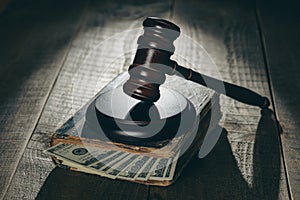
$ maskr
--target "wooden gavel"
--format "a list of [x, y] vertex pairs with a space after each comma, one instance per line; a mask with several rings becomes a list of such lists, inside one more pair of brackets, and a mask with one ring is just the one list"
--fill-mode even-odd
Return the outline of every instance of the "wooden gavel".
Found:
[[[267, 108], [270, 104], [268, 98], [262, 96], [248, 89], [204, 75], [179, 65], [174, 61], [169, 58], [174, 54], [175, 48], [173, 42], [180, 34], [180, 28], [175, 24], [165, 20], [153, 17], [149, 17], [143, 21], [144, 30], [144, 34], [139, 37], [137, 42], [138, 46], [133, 63], [129, 68], [130, 79], [123, 85], [123, 91], [128, 95], [139, 100], [151, 102], [156, 102], [160, 97], [159, 86], [165, 82], [166, 74], [171, 75], [178, 75], [192, 81], [207, 87], [241, 102], [251, 105], [258, 106], [262, 108]], [[219, 88], [223, 83], [225, 91]]]

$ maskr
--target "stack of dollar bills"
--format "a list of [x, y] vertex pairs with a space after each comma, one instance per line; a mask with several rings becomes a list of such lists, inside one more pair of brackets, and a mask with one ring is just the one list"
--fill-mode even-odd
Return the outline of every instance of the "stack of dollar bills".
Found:
[[49, 148], [45, 152], [50, 155], [53, 156], [60, 161], [62, 165], [69, 166], [71, 169], [88, 173], [94, 174], [113, 179], [120, 179], [138, 182], [139, 181], [145, 182], [146, 181], [150, 182], [161, 181], [171, 181], [173, 178], [179, 154], [179, 152], [168, 158], [161, 158], [154, 156], [144, 154], [137, 154], [120, 150], [113, 150], [90, 146], [89, 147], [81, 145], [74, 144], [58, 143], [58, 144]]
[[[219, 112], [219, 98], [216, 93], [204, 87], [199, 87], [198, 91], [195, 88], [193, 95], [185, 94], [187, 91], [184, 85], [180, 91], [186, 96], [198, 97], [196, 98], [191, 98], [192, 102], [195, 106], [197, 115], [195, 123], [187, 133], [177, 136], [170, 141], [164, 142], [154, 146], [134, 146], [113, 142], [107, 140], [99, 134], [101, 131], [95, 112], [93, 103], [99, 93], [77, 112], [54, 133], [49, 148], [44, 151], [50, 155], [58, 166], [86, 173], [94, 174], [113, 179], [120, 179], [150, 185], [167, 186], [173, 183], [180, 175], [184, 168], [192, 158], [198, 152], [209, 128], [216, 126], [221, 115]], [[108, 91], [123, 81], [126, 74], [122, 74], [104, 88], [102, 92]], [[213, 105], [218, 111], [216, 117], [213, 119], [212, 109]], [[93, 115], [87, 115], [90, 111]]]

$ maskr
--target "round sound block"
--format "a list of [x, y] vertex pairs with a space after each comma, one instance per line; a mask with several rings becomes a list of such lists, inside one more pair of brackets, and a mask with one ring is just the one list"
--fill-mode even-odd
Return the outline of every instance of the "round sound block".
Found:
[[117, 87], [117, 88], [102, 94], [95, 100], [95, 108], [98, 121], [104, 133], [110, 140], [127, 144], [140, 145], [146, 145], [155, 142], [170, 140], [176, 136], [188, 132], [193, 127], [196, 115], [196, 112], [194, 107], [190, 101], [176, 91], [161, 87], [160, 91], [161, 95], [160, 99], [154, 103], [140, 101], [133, 98], [124, 93], [122, 87]]

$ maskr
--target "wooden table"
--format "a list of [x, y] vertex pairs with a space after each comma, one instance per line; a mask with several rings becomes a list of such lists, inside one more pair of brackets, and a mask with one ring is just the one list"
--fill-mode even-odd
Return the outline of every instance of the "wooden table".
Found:
[[[2, 1], [0, 3], [0, 84], [0, 198], [9, 199], [86, 199], [300, 199], [300, 168], [299, 164], [300, 138], [299, 132], [300, 118], [299, 37], [300, 33], [297, 6], [290, 3], [261, 2], [209, 1], [177, 0], [167, 1], [133, 1], [125, 0], [113, 2], [109, 1], [60, 1], [56, 0], [34, 1]], [[195, 158], [188, 166], [175, 184], [166, 188], [147, 186], [121, 181], [111, 180], [92, 175], [56, 168], [49, 157], [43, 153], [53, 132], [58, 128], [108, 82], [118, 74], [126, 70], [132, 60], [138, 34], [132, 34], [131, 30], [141, 27], [142, 20], [148, 16], [157, 16], [172, 20], [181, 27], [182, 34], [189, 38], [188, 42], [175, 42], [179, 63], [191, 63], [193, 67], [205, 74], [214, 76], [219, 72], [221, 78], [229, 82], [246, 87], [272, 99], [271, 111], [264, 111], [235, 101], [224, 96], [221, 97], [221, 108], [224, 115], [221, 121], [222, 134], [214, 150], [204, 159]], [[203, 46], [217, 66], [216, 70], [201, 59], [199, 45]], [[100, 59], [88, 62], [84, 60], [87, 54], [96, 49]], [[97, 66], [99, 62], [104, 64], [102, 68]]]

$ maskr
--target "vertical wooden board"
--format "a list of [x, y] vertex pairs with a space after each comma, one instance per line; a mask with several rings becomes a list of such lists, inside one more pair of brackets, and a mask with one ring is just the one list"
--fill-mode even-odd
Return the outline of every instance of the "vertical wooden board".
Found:
[[[29, 142], [7, 193], [4, 199], [13, 199], [26, 198], [31, 199], [38, 195], [38, 199], [47, 199], [48, 191], [51, 191], [53, 197], [62, 197], [65, 199], [84, 197], [72, 194], [73, 191], [79, 192], [90, 191], [89, 198], [93, 198], [104, 197], [112, 199], [120, 199], [123, 197], [129, 199], [147, 199], [148, 187], [143, 185], [133, 184], [121, 181], [113, 181], [95, 176], [87, 176], [81, 173], [69, 172], [65, 170], [54, 169], [54, 165], [49, 157], [42, 152], [47, 146], [54, 131], [58, 128], [82, 106], [112, 79], [128, 68], [136, 49], [136, 41], [142, 27], [142, 21], [148, 16], [169, 17], [170, 13], [171, 2], [163, 2], [155, 1], [139, 3], [128, 1], [113, 2], [109, 1], [91, 1], [88, 7], [86, 17], [79, 33], [72, 43], [72, 45], [59, 76], [46, 104], [37, 126]], [[72, 190], [70, 184], [75, 184]], [[60, 191], [56, 190], [59, 185]], [[85, 185], [84, 181], [89, 182]]]
[[300, 18], [298, 10], [299, 5], [288, 1], [286, 4], [282, 4], [276, 1], [264, 1], [257, 4], [258, 11], [258, 15], [262, 31], [266, 52], [266, 56], [274, 98], [274, 102], [277, 115], [283, 130], [281, 136], [283, 149], [291, 193], [292, 199], [300, 199], [300, 148], [300, 136], [299, 132], [300, 126], [300, 116], [299, 112], [300, 108], [299, 104], [300, 98], [299, 92], [300, 88], [299, 66], [300, 62], [299, 56], [300, 54], [299, 48], [300, 42], [299, 36], [300, 32], [299, 22]]
[[[221, 102], [221, 109], [224, 115], [220, 123], [224, 129], [218, 144], [208, 157], [202, 160], [196, 159], [191, 163], [179, 179], [173, 186], [166, 188], [150, 187], [150, 199], [243, 199], [288, 199], [288, 193], [284, 171], [282, 164], [278, 134], [277, 125], [272, 112], [268, 110], [261, 113], [259, 108], [245, 105], [222, 95]], [[251, 3], [210, 1], [180, 1], [175, 1], [173, 16], [174, 22], [180, 26], [183, 34], [188, 35], [192, 40], [177, 40], [175, 56], [179, 63], [185, 65], [189, 64], [194, 69], [201, 72], [253, 90], [270, 98], [270, 93], [256, 21], [254, 7]], [[214, 67], [200, 52], [203, 52], [204, 47], [218, 67]]]
[[45, 1], [44, 4], [29, 2], [11, 2], [12, 6], [0, 17], [0, 38], [1, 42], [0, 49], [0, 108], [1, 112], [0, 117], [0, 149], [1, 153], [0, 172], [0, 198], [2, 198], [7, 190], [27, 143], [34, 129], [62, 64], [71, 39], [76, 32], [84, 3], [75, 2], [67, 12], [63, 9], [68, 6], [68, 2], [61, 3], [56, 7], [57, 1]]

